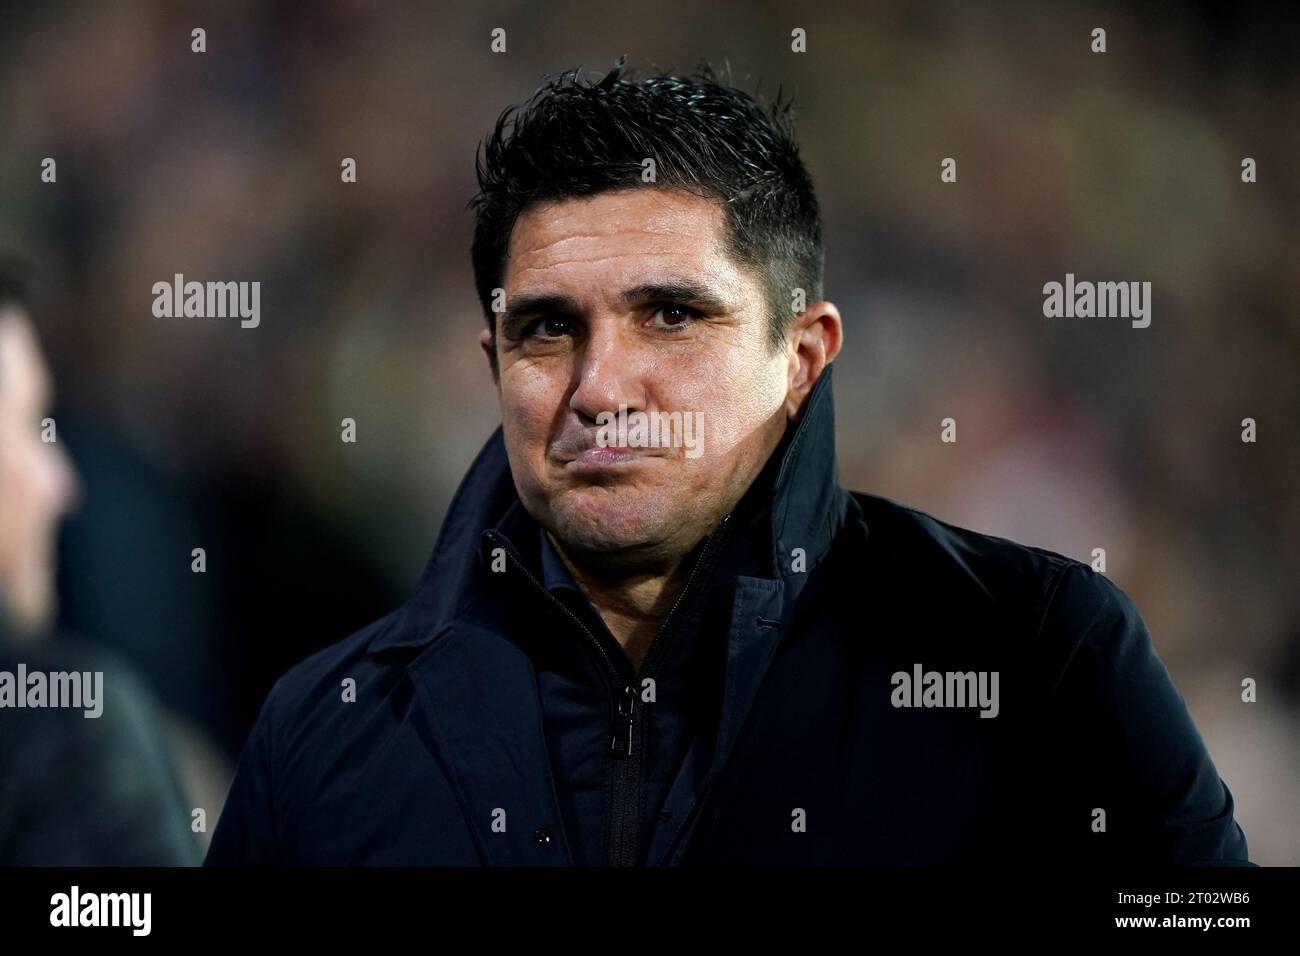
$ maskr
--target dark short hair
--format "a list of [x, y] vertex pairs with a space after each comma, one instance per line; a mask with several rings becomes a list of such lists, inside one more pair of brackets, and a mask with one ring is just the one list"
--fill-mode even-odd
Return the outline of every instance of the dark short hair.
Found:
[[[626, 187], [679, 189], [721, 202], [725, 212], [727, 252], [739, 263], [752, 269], [764, 284], [772, 347], [781, 344], [793, 314], [793, 289], [802, 288], [809, 304], [822, 298], [824, 257], [818, 201], [795, 140], [792, 99], [783, 99], [781, 89], [769, 105], [722, 82], [707, 62], [690, 77], [662, 73], [637, 81], [622, 56], [599, 82], [589, 82], [577, 68], [548, 81], [521, 107], [507, 107], [475, 157], [479, 192], [469, 203], [477, 218], [471, 252], [477, 291], [489, 329], [496, 333], [491, 293], [502, 285], [510, 236], [520, 214], [532, 203], [581, 197]], [[643, 159], [655, 160], [656, 182], [642, 183]]]

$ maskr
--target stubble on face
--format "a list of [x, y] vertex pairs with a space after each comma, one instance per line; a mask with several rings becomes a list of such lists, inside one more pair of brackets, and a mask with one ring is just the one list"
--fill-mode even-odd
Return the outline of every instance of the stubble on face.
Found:
[[[725, 254], [723, 209], [715, 202], [681, 192], [646, 188], [532, 206], [519, 217], [511, 239], [505, 279], [506, 313], [497, 317], [497, 353], [503, 429], [513, 476], [524, 506], [574, 560], [592, 562], [616, 575], [671, 568], [736, 505], [785, 431], [789, 357], [769, 344], [767, 307], [758, 278]], [[683, 448], [596, 449], [600, 412], [617, 414], [622, 404], [629, 413], [678, 412], [703, 423], [702, 440], [696, 458]]]

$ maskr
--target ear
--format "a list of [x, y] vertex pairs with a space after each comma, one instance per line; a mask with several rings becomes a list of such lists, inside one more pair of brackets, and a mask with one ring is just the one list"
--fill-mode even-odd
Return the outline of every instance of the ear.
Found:
[[495, 347], [495, 337], [493, 331], [485, 328], [480, 335], [480, 344], [487, 357], [494, 384], [499, 385], [499, 372]]
[[788, 333], [789, 369], [786, 408], [788, 418], [796, 422], [801, 416], [807, 397], [827, 366], [839, 353], [842, 343], [842, 319], [834, 303], [823, 300], [812, 305], [794, 318]]

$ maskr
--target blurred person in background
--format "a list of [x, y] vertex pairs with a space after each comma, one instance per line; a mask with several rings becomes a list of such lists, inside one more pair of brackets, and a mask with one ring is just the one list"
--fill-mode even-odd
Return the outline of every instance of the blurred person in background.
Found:
[[[166, 741], [165, 721], [148, 690], [123, 661], [103, 649], [52, 632], [57, 605], [55, 582], [57, 532], [61, 519], [79, 504], [82, 489], [75, 470], [57, 440], [44, 441], [44, 423], [53, 387], [28, 308], [21, 270], [8, 262], [0, 263], [0, 673], [103, 673], [99, 717], [88, 717], [81, 707], [19, 707], [10, 699], [0, 710], [0, 865], [190, 865], [199, 862], [202, 849], [190, 825], [190, 810]], [[17, 695], [27, 694], [27, 687], [11, 684]]]

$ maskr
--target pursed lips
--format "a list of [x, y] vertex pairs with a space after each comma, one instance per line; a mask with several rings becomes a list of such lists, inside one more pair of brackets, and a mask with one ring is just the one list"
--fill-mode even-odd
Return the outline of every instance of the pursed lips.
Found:
[[588, 470], [616, 469], [638, 464], [646, 459], [664, 457], [664, 449], [652, 447], [602, 446], [592, 443], [584, 446], [574, 454], [563, 452], [556, 456], [565, 468]]

